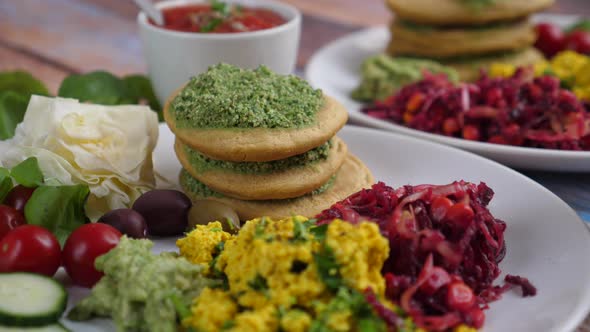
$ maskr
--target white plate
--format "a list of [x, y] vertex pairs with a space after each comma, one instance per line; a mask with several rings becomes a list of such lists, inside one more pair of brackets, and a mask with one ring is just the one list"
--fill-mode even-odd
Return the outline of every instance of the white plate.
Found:
[[[508, 226], [506, 233], [507, 256], [500, 266], [504, 272], [529, 277], [539, 291], [537, 297], [523, 298], [509, 291], [501, 300], [491, 304], [491, 309], [487, 311], [484, 331], [520, 331], [571, 331], [580, 323], [590, 309], [590, 232], [572, 209], [551, 192], [524, 176], [494, 162], [460, 150], [401, 135], [347, 125], [339, 134], [348, 145], [350, 150], [365, 162], [377, 179], [395, 187], [407, 184], [443, 184], [462, 179], [474, 182], [485, 181], [496, 193], [489, 207], [495, 216], [506, 221]], [[180, 169], [173, 151], [173, 136], [165, 126], [160, 126], [160, 139], [154, 156], [157, 172], [174, 182]], [[103, 331], [114, 330], [110, 322], [104, 319], [83, 323], [64, 322], [75, 331]], [[175, 250], [174, 239], [156, 240], [156, 250]], [[71, 304], [80, 300], [88, 291], [70, 286]]]
[[[582, 151], [566, 151], [519, 147], [470, 141], [438, 135], [416, 130], [400, 125], [368, 116], [360, 111], [362, 104], [350, 99], [350, 92], [360, 83], [360, 68], [363, 61], [368, 57], [382, 52], [389, 39], [389, 33], [387, 27], [376, 27], [356, 32], [330, 43], [318, 51], [310, 60], [306, 68], [305, 76], [313, 86], [323, 89], [325, 93], [341, 101], [348, 110], [352, 124], [353, 123], [396, 132], [461, 148], [495, 160], [506, 165], [516, 168], [542, 170], [580, 172], [590, 172], [590, 152]], [[575, 16], [557, 15], [537, 15], [535, 21], [549, 21], [559, 25], [566, 25], [575, 20]]]

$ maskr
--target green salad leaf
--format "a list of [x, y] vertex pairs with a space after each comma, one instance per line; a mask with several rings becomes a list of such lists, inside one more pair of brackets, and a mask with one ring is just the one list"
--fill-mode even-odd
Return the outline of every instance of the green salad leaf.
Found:
[[49, 95], [48, 90], [44, 84], [29, 73], [24, 71], [10, 71], [6, 72], [0, 72], [0, 92], [8, 91], [12, 91], [26, 97], [28, 104], [28, 100], [32, 94], [43, 95]]
[[74, 98], [84, 102], [89, 102], [106, 105], [132, 104], [133, 100], [129, 96], [126, 85], [123, 81], [112, 74], [105, 71], [95, 71], [86, 74], [70, 75], [64, 79], [58, 91], [58, 95], [62, 97]]
[[15, 129], [18, 123], [22, 122], [31, 94], [45, 95], [49, 95], [47, 88], [43, 83], [25, 71], [8, 71], [6, 72], [0, 72], [0, 140], [8, 139], [14, 136]]
[[62, 97], [74, 98], [84, 102], [90, 102], [105, 105], [113, 105], [136, 104], [146, 101], [150, 108], [158, 113], [159, 120], [163, 122], [163, 117], [161, 113], [161, 105], [156, 97], [150, 80], [145, 75], [130, 75], [123, 78], [119, 78], [112, 74], [105, 71], [96, 71], [84, 74], [74, 75], [66, 77], [59, 88], [58, 95]]
[[85, 213], [84, 206], [90, 191], [87, 185], [78, 184], [69, 186], [41, 186], [36, 189], [25, 206], [25, 218], [28, 224], [32, 224], [41, 226], [51, 231], [56, 236], [62, 247], [70, 233], [80, 226], [89, 221]]
[[136, 103], [140, 102], [145, 100], [151, 109], [158, 112], [159, 121], [161, 122], [164, 121], [163, 116], [161, 111], [162, 107], [154, 93], [152, 85], [150, 80], [146, 76], [142, 75], [130, 75], [123, 78], [123, 81], [127, 88], [128, 93], [130, 98]]
[[9, 191], [12, 189], [13, 185], [10, 175], [10, 171], [6, 168], [0, 167], [0, 202], [3, 202]]
[[24, 186], [29, 188], [36, 187], [42, 184], [44, 178], [42, 172], [39, 167], [37, 157], [30, 157], [25, 160], [19, 164], [12, 168], [10, 174], [15, 181], [20, 184]]
[[29, 96], [10, 90], [5, 91], [0, 91], [0, 140], [8, 139], [14, 136], [15, 130], [18, 123], [22, 122], [28, 103]]

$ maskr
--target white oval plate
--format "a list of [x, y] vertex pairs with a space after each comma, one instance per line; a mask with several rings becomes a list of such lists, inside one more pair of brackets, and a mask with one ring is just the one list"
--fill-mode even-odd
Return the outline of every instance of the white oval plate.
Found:
[[[590, 171], [590, 151], [564, 151], [548, 149], [529, 148], [470, 141], [425, 132], [413, 129], [384, 120], [373, 118], [361, 112], [362, 104], [350, 98], [350, 92], [360, 83], [360, 69], [362, 62], [368, 57], [383, 52], [389, 38], [389, 30], [385, 27], [377, 27], [360, 31], [341, 38], [325, 46], [312, 56], [306, 68], [305, 75], [307, 79], [313, 86], [323, 89], [325, 93], [341, 101], [348, 110], [351, 121], [353, 123], [396, 132], [461, 148], [495, 160], [506, 165], [516, 168], [555, 171], [586, 172]], [[548, 21], [560, 25], [566, 25], [575, 20], [575, 16], [557, 15], [536, 15], [534, 21]]]
[[[590, 309], [590, 232], [572, 209], [548, 190], [526, 177], [497, 163], [457, 149], [397, 134], [352, 126], [346, 126], [339, 134], [349, 146], [349, 150], [364, 161], [377, 179], [395, 187], [408, 184], [443, 184], [462, 179], [474, 182], [486, 182], [496, 193], [490, 205], [493, 215], [506, 221], [508, 226], [506, 233], [507, 254], [500, 266], [504, 272], [528, 277], [538, 289], [538, 295], [530, 298], [522, 298], [514, 292], [507, 292], [501, 300], [491, 304], [491, 309], [487, 311], [484, 331], [517, 331], [521, 332], [554, 331], [571, 331], [581, 322]], [[160, 139], [154, 155], [155, 166], [158, 173], [175, 183], [180, 167], [172, 149], [174, 137], [165, 125], [160, 127]], [[84, 323], [63, 322], [74, 331], [115, 331], [109, 320], [98, 319]], [[70, 286], [70, 306], [88, 294], [87, 290]], [[168, 250], [175, 252], [174, 239], [156, 240], [155, 251]]]

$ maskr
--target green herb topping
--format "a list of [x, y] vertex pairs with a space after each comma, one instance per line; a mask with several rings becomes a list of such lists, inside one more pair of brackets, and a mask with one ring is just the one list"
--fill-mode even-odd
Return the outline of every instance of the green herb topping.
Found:
[[322, 106], [323, 99], [321, 90], [313, 89], [307, 82], [293, 75], [285, 76], [276, 74], [264, 66], [251, 70], [243, 69], [227, 64], [219, 64], [209, 68], [207, 72], [193, 78], [172, 102], [171, 111], [180, 128], [298, 128], [308, 126], [314, 123], [316, 114]]
[[190, 163], [198, 172], [205, 172], [213, 170], [221, 170], [238, 173], [251, 174], [266, 174], [291, 168], [307, 166], [327, 159], [332, 143], [329, 141], [320, 146], [301, 154], [284, 159], [266, 162], [232, 162], [212, 159], [185, 145], [184, 150], [188, 157]]

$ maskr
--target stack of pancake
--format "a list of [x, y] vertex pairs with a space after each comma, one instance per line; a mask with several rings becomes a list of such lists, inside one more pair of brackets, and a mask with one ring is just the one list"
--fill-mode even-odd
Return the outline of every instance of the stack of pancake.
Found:
[[353, 193], [374, 183], [371, 173], [361, 161], [348, 152], [346, 144], [334, 134], [346, 123], [347, 113], [343, 106], [333, 99], [324, 95], [323, 107], [317, 111], [314, 125], [299, 128], [180, 128], [174, 114], [173, 95], [164, 106], [164, 113], [167, 124], [176, 136], [174, 149], [183, 169], [180, 175], [180, 183], [186, 194], [194, 200], [209, 199], [227, 204], [236, 211], [242, 221], [262, 216], [277, 218], [296, 214], [311, 217]]
[[486, 69], [494, 62], [510, 63], [517, 66], [530, 65], [543, 59], [543, 55], [533, 47], [536, 37], [534, 27], [528, 19], [529, 14], [545, 9], [552, 4], [554, 0], [387, 0], [388, 6], [393, 10], [395, 17], [391, 25], [392, 38], [387, 48], [388, 53], [395, 56], [401, 55], [427, 58], [436, 60], [457, 70], [462, 81], [475, 81], [479, 76], [480, 69]]

